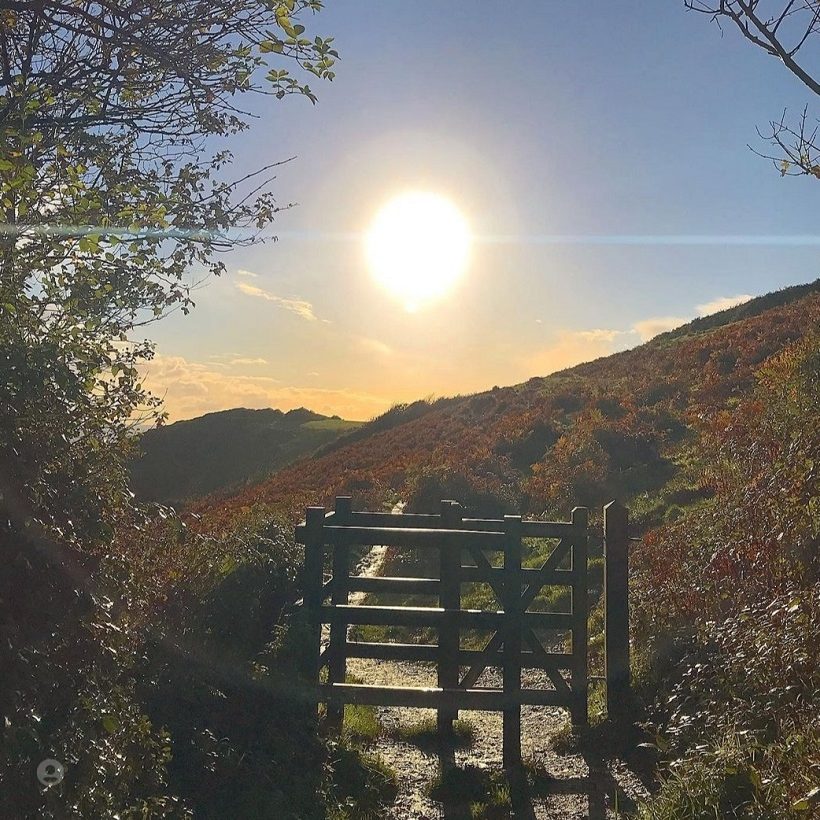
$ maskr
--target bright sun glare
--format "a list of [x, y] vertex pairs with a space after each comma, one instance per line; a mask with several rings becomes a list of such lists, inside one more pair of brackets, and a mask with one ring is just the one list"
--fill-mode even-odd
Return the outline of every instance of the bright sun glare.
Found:
[[449, 291], [465, 270], [469, 254], [471, 238], [467, 221], [455, 205], [448, 199], [438, 194], [426, 192], [407, 192], [396, 197], [383, 206], [375, 217], [366, 237], [366, 248], [369, 265], [375, 279], [411, 311], [439, 298]]

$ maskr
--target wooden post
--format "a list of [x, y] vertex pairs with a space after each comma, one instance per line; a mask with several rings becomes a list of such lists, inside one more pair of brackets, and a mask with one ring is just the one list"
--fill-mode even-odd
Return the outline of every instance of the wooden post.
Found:
[[521, 680], [521, 651], [523, 616], [521, 604], [522, 582], [521, 562], [522, 556], [522, 521], [520, 516], [505, 516], [504, 525], [506, 540], [504, 552], [504, 576], [503, 599], [504, 606], [503, 687], [505, 702], [503, 712], [503, 764], [506, 769], [518, 766], [521, 761], [521, 706], [520, 702]]
[[[334, 619], [330, 627], [330, 639], [328, 651], [328, 683], [346, 683], [346, 649], [348, 625], [343, 621]], [[331, 604], [336, 605], [348, 605], [349, 580], [350, 546], [346, 544], [338, 544], [332, 547], [332, 573]], [[343, 525], [349, 522], [352, 509], [352, 501], [350, 497], [337, 497], [335, 503], [334, 525]], [[327, 712], [328, 724], [341, 730], [344, 716], [344, 705], [340, 700], [331, 699], [328, 704]]]
[[572, 654], [573, 654], [571, 675], [572, 681], [573, 705], [571, 709], [572, 727], [580, 728], [588, 726], [588, 616], [589, 612], [588, 599], [588, 509], [584, 507], [575, 507], [572, 512], [573, 533], [572, 560], [573, 580], [572, 591]]
[[[450, 547], [440, 549], [440, 569], [439, 606], [447, 611], [442, 619], [439, 631], [438, 650], [438, 670], [437, 679], [439, 688], [456, 690], [458, 686], [460, 670], [458, 657], [460, 638], [459, 626], [455, 613], [461, 606], [460, 589], [461, 551]], [[442, 500], [441, 505], [441, 527], [458, 529], [462, 520], [462, 507], [457, 502]], [[458, 718], [458, 709], [440, 708], [436, 714], [439, 734], [448, 734], [452, 732], [452, 722]]]
[[307, 507], [304, 544], [305, 549], [304, 566], [304, 591], [303, 602], [307, 627], [307, 638], [308, 644], [306, 648], [304, 673], [309, 686], [317, 686], [319, 682], [319, 661], [321, 646], [321, 608], [322, 600], [324, 543], [323, 532], [325, 513], [325, 507]]
[[607, 710], [609, 717], [616, 720], [623, 717], [627, 706], [630, 686], [629, 602], [628, 591], [629, 557], [628, 510], [615, 500], [604, 507], [605, 561], [604, 595], [605, 607], [605, 658], [607, 697]]

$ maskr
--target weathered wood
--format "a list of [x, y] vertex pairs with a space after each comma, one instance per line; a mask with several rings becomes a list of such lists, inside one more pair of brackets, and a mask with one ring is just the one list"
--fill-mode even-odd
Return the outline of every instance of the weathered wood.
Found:
[[523, 626], [523, 611], [521, 593], [522, 582], [521, 567], [522, 553], [521, 516], [505, 516], [505, 534], [503, 603], [505, 613], [503, 659], [503, 691], [507, 699], [503, 712], [503, 763], [506, 769], [521, 763], [521, 710], [520, 706], [521, 674], [521, 634]]
[[[439, 626], [439, 651], [437, 677], [439, 687], [443, 689], [456, 689], [459, 681], [459, 647], [460, 637], [459, 622], [454, 615], [461, 607], [460, 583], [461, 551], [452, 549], [441, 549], [439, 553], [440, 559], [440, 580], [439, 605], [446, 613]], [[441, 526], [456, 530], [460, 529], [462, 518], [462, 507], [455, 502], [442, 501], [441, 516]], [[458, 710], [441, 708], [436, 715], [439, 732], [445, 734], [452, 731], [452, 722], [458, 718]]]
[[[350, 523], [355, 526], [370, 527], [378, 527], [425, 528], [434, 529], [441, 526], [441, 516], [434, 514], [416, 514], [404, 513], [400, 514], [371, 512], [353, 512]], [[561, 538], [570, 533], [572, 524], [568, 522], [522, 521], [522, 538]], [[477, 519], [463, 518], [460, 525], [461, 530], [477, 531], [503, 532], [504, 523], [502, 519]]]
[[504, 534], [496, 532], [388, 527], [375, 528], [333, 525], [324, 527], [324, 537], [328, 544], [375, 545], [421, 548], [427, 547], [453, 549], [459, 551], [469, 543], [479, 545], [483, 548], [500, 550], [504, 549]]
[[[353, 512], [349, 498], [340, 497], [333, 513], [326, 514], [322, 508], [309, 508], [306, 523], [296, 528], [297, 539], [306, 545], [304, 601], [314, 652], [307, 677], [317, 684], [319, 663], [328, 662], [328, 684], [316, 687], [316, 698], [327, 700], [329, 717], [341, 718], [344, 702], [431, 707], [437, 709], [439, 729], [446, 732], [461, 708], [491, 709], [503, 711], [505, 767], [520, 763], [521, 704], [555, 705], [569, 707], [574, 725], [585, 725], [588, 719], [587, 624], [588, 512], [583, 508], [574, 509], [571, 522], [523, 522], [519, 516], [506, 516], [503, 522], [495, 519], [463, 519], [455, 502], [443, 502], [440, 516], [401, 515]], [[628, 539], [610, 505], [607, 521], [607, 684], [612, 694], [628, 683], [628, 610], [625, 605]], [[367, 578], [349, 575], [350, 546], [371, 545], [438, 548], [440, 557], [439, 578]], [[349, 685], [344, 682], [347, 657], [437, 663], [438, 687], [427, 689]], [[439, 645], [426, 645], [360, 642], [347, 640], [347, 624], [432, 627], [439, 630]], [[349, 591], [438, 595], [439, 607], [350, 606]], [[500, 601], [501, 611], [461, 610], [460, 583], [490, 583]], [[573, 591], [571, 613], [531, 612], [527, 610], [545, 585], [567, 586]], [[526, 537], [559, 539], [555, 549], [539, 569], [522, 568], [522, 540]], [[572, 634], [572, 652], [548, 652], [533, 631], [536, 627]], [[464, 628], [495, 630], [481, 651], [459, 649], [460, 630]], [[521, 690], [521, 667], [544, 669], [555, 689]], [[502, 668], [503, 689], [474, 689], [483, 671], [489, 667]], [[322, 586], [322, 565], [325, 544], [332, 547], [333, 580]], [[320, 658], [318, 650], [321, 623], [331, 623], [331, 642]], [[483, 550], [503, 551], [504, 567], [494, 567]], [[462, 552], [471, 553], [477, 566], [462, 566]], [[614, 621], [610, 620], [610, 605], [615, 597], [621, 597]], [[327, 592], [331, 592], [331, 605], [322, 605]], [[571, 569], [558, 568], [569, 557]], [[460, 666], [469, 667], [460, 681]], [[570, 671], [569, 683], [561, 672]], [[610, 677], [620, 668], [618, 680]]]
[[438, 596], [440, 588], [440, 580], [431, 578], [413, 578], [378, 576], [373, 577], [359, 576], [348, 576], [348, 590], [353, 591], [358, 591], [370, 593], [420, 594]]
[[[492, 663], [498, 652], [503, 646], [504, 635], [501, 631], [497, 631], [488, 641], [483, 648], [478, 654], [471, 667], [465, 674], [460, 683], [460, 687], [472, 688], [477, 682], [483, 672], [488, 666], [496, 665]], [[502, 656], [502, 666], [503, 664], [503, 654]]]
[[572, 565], [576, 573], [572, 588], [572, 651], [574, 662], [571, 677], [574, 702], [571, 711], [572, 724], [580, 728], [588, 725], [588, 574], [588, 510], [584, 507], [575, 507], [572, 512], [572, 521], [575, 529], [572, 538]]
[[[483, 552], [480, 547], [470, 546], [468, 550], [476, 565], [474, 569], [481, 575], [484, 582], [490, 585], [499, 604], [503, 606], [503, 595], [504, 569], [501, 567], [493, 567]], [[463, 581], [464, 577], [462, 572], [461, 576]]]
[[[328, 652], [328, 682], [332, 684], [346, 682], [346, 648], [348, 624], [342, 620], [336, 620], [331, 625]], [[346, 544], [337, 544], [332, 549], [332, 563], [331, 602], [335, 606], [348, 605], [348, 580], [350, 557], [350, 547]], [[349, 518], [351, 511], [351, 499], [347, 497], [336, 497], [334, 522], [338, 525], [344, 525]], [[327, 709], [327, 717], [329, 725], [341, 728], [344, 715], [344, 704], [337, 700], [330, 700]]]
[[316, 690], [319, 698], [324, 699], [335, 697], [347, 703], [388, 706], [401, 706], [427, 708], [458, 708], [467, 710], [498, 711], [514, 706], [518, 708], [522, 705], [566, 706], [565, 698], [554, 690], [519, 690], [513, 695], [498, 689], [452, 689], [378, 686], [357, 684], [320, 685]]
[[[522, 568], [522, 581], [525, 586], [531, 586], [538, 582], [538, 588], [548, 585], [571, 586], [574, 573], [570, 570], [557, 569], [553, 570], [546, 570], [542, 568]], [[502, 567], [462, 565], [461, 570], [461, 582], [484, 583], [490, 584], [500, 595], [503, 588], [503, 578], [504, 572]]]
[[[369, 625], [426, 626], [438, 628], [446, 617], [451, 617], [463, 628], [480, 628], [497, 629], [502, 627], [507, 619], [505, 611], [473, 610], [445, 610], [441, 608], [425, 607], [392, 607], [386, 606], [326, 605], [321, 608], [321, 623], [330, 623], [343, 621], [349, 624]], [[570, 630], [575, 622], [571, 613], [527, 612], [520, 616], [524, 623], [532, 627], [561, 630]]]
[[[350, 523], [355, 527], [436, 529], [442, 525], [440, 515], [424, 514], [365, 512], [352, 512]], [[570, 534], [572, 526], [570, 522], [522, 521], [522, 538], [561, 538]], [[503, 519], [462, 519], [460, 528], [465, 531], [503, 532]], [[297, 542], [301, 543], [301, 534], [304, 530], [304, 523], [296, 527]], [[334, 512], [327, 513], [326, 523], [333, 523]]]
[[[438, 662], [439, 646], [432, 644], [385, 643], [358, 641], [348, 641], [346, 648], [347, 657], [410, 662]], [[572, 670], [573, 656], [569, 653], [548, 653], [543, 648], [539, 651], [522, 650], [520, 657], [522, 669], [561, 670]], [[459, 649], [458, 660], [460, 667], [482, 662], [481, 671], [485, 668], [501, 668], [503, 664], [503, 652], [498, 648], [489, 653], [482, 650], [471, 650]], [[466, 688], [472, 688], [476, 682], [469, 683], [462, 680], [457, 685]]]
[[305, 552], [303, 572], [304, 596], [304, 605], [308, 644], [305, 648], [303, 673], [309, 683], [318, 682], [320, 665], [319, 654], [320, 650], [324, 547], [323, 534], [325, 511], [324, 507], [309, 507], [306, 513], [305, 536]]
[[628, 700], [630, 685], [629, 605], [628, 594], [629, 555], [628, 510], [615, 500], [604, 507], [605, 559], [604, 593], [605, 627], [605, 660], [607, 695], [607, 710], [610, 717], [617, 719], [623, 717]]

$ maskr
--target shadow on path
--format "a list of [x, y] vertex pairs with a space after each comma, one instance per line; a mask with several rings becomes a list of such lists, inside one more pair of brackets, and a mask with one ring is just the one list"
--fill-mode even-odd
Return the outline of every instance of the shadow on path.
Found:
[[[551, 776], [548, 771], [528, 766], [520, 766], [501, 773], [470, 767], [456, 768], [453, 744], [443, 741], [439, 748], [441, 782], [445, 784], [437, 798], [442, 801], [444, 820], [463, 820], [470, 817], [470, 804], [486, 802], [492, 806], [492, 790], [503, 784], [508, 785], [512, 806], [510, 816], [524, 820], [536, 820], [536, 803], [558, 795], [576, 795], [587, 800], [586, 810], [576, 816], [597, 820], [605, 820], [608, 806], [621, 812], [632, 812], [637, 808], [634, 800], [627, 795], [612, 775], [603, 759], [588, 753], [582, 754], [590, 772], [586, 776], [559, 778]], [[499, 817], [507, 815], [491, 814]]]

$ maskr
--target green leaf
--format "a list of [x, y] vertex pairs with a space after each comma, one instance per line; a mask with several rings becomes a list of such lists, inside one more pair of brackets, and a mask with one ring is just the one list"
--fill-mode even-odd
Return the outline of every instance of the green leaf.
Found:
[[276, 40], [265, 40], [260, 42], [259, 46], [261, 53], [268, 53], [272, 52], [281, 54], [284, 49], [283, 42]]

